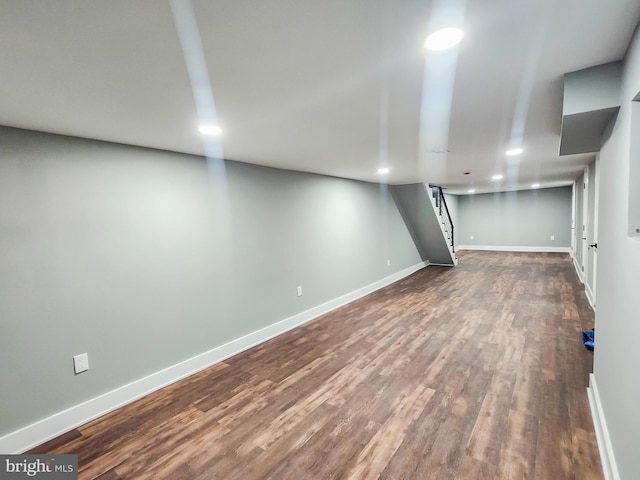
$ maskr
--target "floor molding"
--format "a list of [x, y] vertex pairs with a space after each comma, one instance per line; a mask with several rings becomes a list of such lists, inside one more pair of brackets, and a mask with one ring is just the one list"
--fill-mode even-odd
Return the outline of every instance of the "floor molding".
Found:
[[589, 386], [587, 392], [595, 431], [605, 480], [620, 480], [620, 477], [614, 455], [600, 399], [594, 374], [590, 374]]
[[146, 395], [277, 336], [362, 297], [404, 278], [429, 265], [429, 262], [421, 262], [361, 288], [234, 340], [142, 378], [50, 416], [6, 435], [0, 438], [0, 453], [7, 454], [21, 453]]
[[580, 266], [577, 261], [576, 257], [574, 255], [573, 260], [574, 268], [575, 268], [577, 275], [580, 281], [580, 282], [584, 284], [584, 276]]
[[572, 251], [571, 255], [573, 262], [574, 267], [579, 280], [584, 285], [586, 297], [592, 309], [596, 312], [595, 297], [590, 286], [585, 280], [585, 276], [578, 262], [574, 251]]
[[595, 298], [591, 288], [589, 284], [586, 282], [584, 282], [585, 287], [585, 291], [587, 299], [591, 307], [595, 312], [596, 309], [595, 302]]
[[459, 245], [456, 250], [474, 250], [497, 251], [520, 252], [536, 252], [559, 253], [571, 253], [571, 247], [557, 247], [535, 246], [502, 246], [480, 245]]

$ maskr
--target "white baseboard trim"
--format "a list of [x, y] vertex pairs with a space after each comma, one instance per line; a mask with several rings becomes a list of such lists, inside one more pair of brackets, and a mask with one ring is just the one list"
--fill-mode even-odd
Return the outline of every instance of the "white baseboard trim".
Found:
[[318, 317], [404, 278], [429, 265], [429, 262], [421, 262], [349, 293], [268, 326], [188, 359], [74, 406], [8, 434], [0, 438], [0, 453], [7, 454], [21, 453], [146, 395], [277, 336], [306, 323]]
[[584, 284], [584, 275], [580, 266], [577, 261], [576, 257], [574, 255], [573, 260], [574, 267], [575, 269], [578, 277], [580, 281], [580, 282]]
[[594, 295], [590, 286], [587, 282], [584, 282], [585, 287], [585, 291], [587, 299], [591, 307], [594, 311], [596, 310], [595, 303], [595, 299]]
[[474, 250], [497, 251], [522, 252], [536, 252], [559, 253], [571, 253], [571, 247], [553, 247], [521, 246], [500, 246], [478, 245], [459, 245], [456, 250]]
[[617, 466], [601, 403], [594, 374], [590, 374], [589, 386], [587, 391], [599, 452], [605, 480], [620, 480], [620, 477]]

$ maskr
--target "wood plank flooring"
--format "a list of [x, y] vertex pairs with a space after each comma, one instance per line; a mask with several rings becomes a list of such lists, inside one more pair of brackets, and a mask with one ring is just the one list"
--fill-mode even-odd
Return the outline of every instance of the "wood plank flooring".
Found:
[[585, 390], [593, 356], [580, 343], [580, 330], [593, 327], [593, 316], [568, 254], [481, 252], [461, 252], [457, 268], [430, 267], [312, 322], [163, 389], [34, 449], [31, 453], [78, 453], [81, 479], [149, 479], [525, 479], [603, 479]]

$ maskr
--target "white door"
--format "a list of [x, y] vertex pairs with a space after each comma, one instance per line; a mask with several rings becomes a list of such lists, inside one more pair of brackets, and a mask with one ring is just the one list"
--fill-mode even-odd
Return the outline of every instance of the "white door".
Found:
[[591, 250], [593, 254], [592, 261], [593, 272], [591, 276], [592, 280], [591, 288], [593, 297], [592, 300], [595, 308], [596, 296], [597, 270], [597, 262], [598, 254], [597, 256], [598, 230], [599, 208], [599, 195], [600, 173], [600, 164], [599, 155], [598, 155], [595, 162], [595, 173], [594, 177], [595, 183], [594, 187], [595, 193], [594, 199], [593, 224], [593, 246]]

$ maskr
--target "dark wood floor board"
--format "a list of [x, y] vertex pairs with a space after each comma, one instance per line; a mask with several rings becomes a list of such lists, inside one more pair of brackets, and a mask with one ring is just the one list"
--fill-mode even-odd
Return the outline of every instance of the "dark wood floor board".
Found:
[[403, 440], [409, 428], [410, 424], [416, 421], [435, 391], [419, 384], [417, 387], [400, 392], [398, 396], [398, 400], [393, 406], [392, 414], [375, 433], [371, 440], [367, 443], [355, 460], [354, 464], [347, 473], [346, 478], [369, 479], [377, 479], [381, 474]]
[[115, 471], [116, 470], [110, 470], [100, 475], [95, 479], [98, 480], [123, 480], [119, 477]]
[[576, 478], [591, 480], [597, 480], [601, 478], [600, 458], [597, 451], [586, 446], [596, 443], [595, 432], [577, 428], [572, 430], [572, 436], [568, 445], [571, 451], [570, 458], [569, 469], [573, 469], [576, 474]]
[[500, 454], [498, 466], [499, 478], [507, 480], [534, 480], [536, 454], [535, 450], [531, 448], [531, 444], [537, 442], [538, 430], [538, 424], [537, 420], [533, 415], [515, 410], [510, 410], [508, 416], [505, 438], [509, 438], [507, 442], [503, 441], [500, 450]]
[[382, 395], [388, 390], [382, 390], [372, 382], [362, 386], [361, 394], [367, 399], [361, 402], [352, 401], [341, 406], [333, 417], [325, 418], [323, 427], [315, 432], [304, 445], [303, 450], [310, 452], [318, 452], [318, 455], [290, 455], [285, 462], [280, 463], [272, 473], [273, 478], [286, 478], [287, 465], [295, 466], [293, 471], [300, 471], [309, 472], [301, 478], [343, 478], [345, 470], [351, 466], [359, 453], [381, 427], [380, 419], [387, 418], [387, 412], [380, 411], [380, 406], [383, 402], [392, 401], [396, 395]]
[[469, 393], [449, 398], [445, 397], [446, 401], [440, 403], [441, 413], [441, 419], [431, 444], [428, 449], [423, 451], [424, 455], [417, 471], [428, 472], [427, 478], [448, 478], [457, 476], [463, 459], [467, 454], [468, 450], [467, 446], [473, 430], [473, 422], [468, 419], [476, 418], [480, 411], [481, 403], [474, 399], [475, 395], [468, 395], [475, 388], [469, 388], [469, 383], [480, 385], [476, 378], [471, 376], [465, 386]]
[[152, 393], [141, 399], [115, 411], [79, 428], [84, 438], [90, 438], [97, 434], [100, 434], [100, 441], [109, 443], [120, 440], [123, 434], [132, 434], [137, 430], [152, 427], [186, 408], [195, 400], [213, 393], [211, 386], [217, 384], [218, 379], [228, 373], [227, 364], [221, 363], [183, 380], [178, 384], [174, 384]]
[[455, 480], [459, 478], [467, 480], [481, 480], [496, 479], [500, 478], [497, 473], [495, 466], [465, 456], [462, 460], [460, 468], [456, 474], [450, 476], [445, 480]]
[[302, 420], [298, 429], [288, 431], [277, 439], [269, 449], [264, 451], [255, 461], [246, 465], [240, 470], [234, 470], [242, 478], [287, 478], [293, 474], [298, 474], [303, 478], [308, 478], [304, 473], [308, 471], [325, 472], [327, 463], [326, 457], [329, 453], [334, 451], [353, 456], [357, 451], [350, 451], [354, 444], [358, 445], [358, 437], [370, 436], [374, 433], [363, 428], [358, 429], [356, 438], [351, 442], [344, 444], [341, 438], [329, 435], [335, 427], [337, 408], [327, 405], [323, 405], [313, 414]]
[[[137, 471], [142, 463], [145, 468], [160, 461], [164, 462], [168, 461], [173, 453], [187, 441], [191, 438], [203, 438], [207, 431], [207, 424], [203, 424], [203, 413], [193, 407], [167, 419], [163, 423], [146, 430], [147, 436], [143, 437], [138, 435], [128, 436], [119, 442], [113, 442], [108, 445], [101, 445], [99, 440], [82, 445], [80, 450], [83, 454], [83, 461], [79, 466], [79, 472], [82, 478], [92, 478], [108, 467], [115, 470], [122, 477], [121, 465], [125, 464], [124, 471]], [[91, 450], [101, 451], [106, 450], [102, 455], [91, 455]]]
[[489, 385], [476, 419], [475, 424], [468, 443], [466, 453], [472, 458], [498, 466], [501, 441], [497, 440], [505, 438], [507, 420], [511, 403], [511, 398], [516, 378], [515, 374], [497, 370], [494, 375]]
[[593, 327], [593, 315], [568, 255], [540, 253], [461, 252], [458, 268], [429, 267], [306, 324], [149, 395], [34, 449], [32, 453], [78, 453], [81, 480], [207, 479], [462, 479], [603, 479], [585, 390], [593, 356], [580, 345], [580, 330]]
[[533, 343], [527, 338], [525, 342], [525, 349], [521, 359], [520, 368], [517, 373], [511, 403], [511, 410], [525, 414], [536, 414], [539, 410], [540, 397], [539, 393], [540, 389], [538, 378], [541, 371], [541, 360], [538, 354], [537, 344]]
[[398, 450], [387, 466], [382, 478], [445, 478], [460, 466], [457, 462], [461, 462], [479, 410], [488, 386], [482, 365], [464, 362], [453, 369], [420, 417], [411, 427]]

